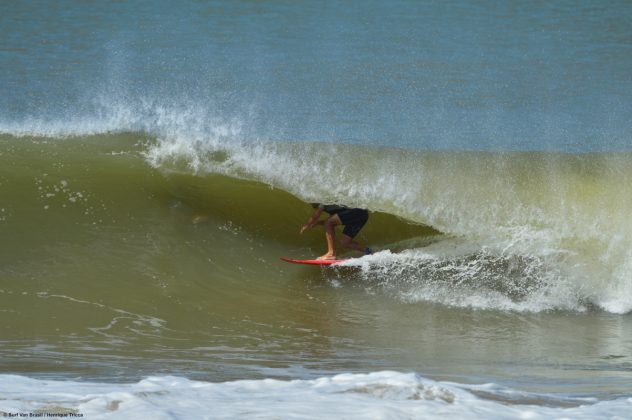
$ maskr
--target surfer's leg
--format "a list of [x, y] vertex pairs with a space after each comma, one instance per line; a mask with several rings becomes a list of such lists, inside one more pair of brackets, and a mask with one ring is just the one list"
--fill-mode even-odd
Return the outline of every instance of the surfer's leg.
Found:
[[366, 247], [353, 239], [353, 238], [345, 234], [343, 234], [341, 240], [341, 244], [344, 248], [356, 250], [363, 252], [363, 253], [366, 252], [367, 247]]
[[363, 209], [351, 209], [340, 213], [340, 217], [341, 221], [345, 226], [342, 233], [341, 245], [346, 248], [359, 251], [368, 254], [373, 252], [367, 247], [354, 240], [356, 236], [364, 226], [368, 220], [368, 212]]
[[327, 253], [317, 259], [336, 259], [335, 238], [335, 227], [342, 223], [337, 215], [333, 215], [324, 222], [325, 233], [328, 247]]

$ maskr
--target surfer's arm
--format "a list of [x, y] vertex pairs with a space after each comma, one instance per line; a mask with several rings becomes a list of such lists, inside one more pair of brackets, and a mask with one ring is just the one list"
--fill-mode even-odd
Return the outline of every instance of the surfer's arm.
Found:
[[307, 223], [301, 227], [300, 233], [303, 233], [306, 229], [314, 227], [315, 225], [322, 224], [322, 221], [319, 221], [320, 216], [323, 210], [322, 208], [317, 208], [311, 216]]

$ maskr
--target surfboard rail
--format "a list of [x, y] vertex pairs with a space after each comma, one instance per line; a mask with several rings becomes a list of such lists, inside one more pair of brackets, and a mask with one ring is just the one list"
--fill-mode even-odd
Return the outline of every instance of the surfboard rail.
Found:
[[296, 264], [313, 265], [327, 266], [345, 261], [349, 260], [347, 259], [324, 260], [312, 259], [294, 259], [283, 257], [279, 258], [283, 261]]

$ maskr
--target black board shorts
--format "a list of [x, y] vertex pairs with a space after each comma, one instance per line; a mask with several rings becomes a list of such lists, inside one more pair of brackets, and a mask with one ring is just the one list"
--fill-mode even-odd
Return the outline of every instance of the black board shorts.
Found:
[[369, 215], [367, 210], [363, 209], [355, 208], [347, 209], [336, 213], [338, 216], [344, 228], [342, 233], [347, 236], [354, 238], [361, 230], [368, 220]]

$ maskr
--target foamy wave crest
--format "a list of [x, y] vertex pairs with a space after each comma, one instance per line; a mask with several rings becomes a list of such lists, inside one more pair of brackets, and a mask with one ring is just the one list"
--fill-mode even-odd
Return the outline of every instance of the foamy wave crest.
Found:
[[[132, 98], [124, 94], [113, 97], [98, 95], [89, 103], [79, 109], [63, 110], [51, 115], [37, 115], [27, 116], [18, 121], [0, 121], [0, 133], [21, 137], [26, 136], [56, 138], [74, 137], [123, 132], [136, 132], [160, 138], [163, 143], [174, 143], [175, 139], [185, 139], [177, 153], [193, 158], [193, 154], [186, 153], [187, 150], [202, 150], [195, 145], [200, 142], [208, 145], [221, 138], [234, 137], [240, 130], [240, 119], [232, 118], [227, 119], [216, 113], [211, 105], [185, 101], [171, 101], [167, 103], [151, 98]], [[188, 143], [186, 148], [183, 144]]]
[[527, 393], [490, 384], [475, 386], [433, 381], [415, 374], [383, 371], [367, 374], [343, 374], [311, 380], [244, 380], [221, 383], [200, 382], [176, 377], [151, 377], [134, 384], [87, 383], [67, 381], [37, 380], [20, 376], [0, 375], [0, 384], [4, 397], [0, 402], [0, 411], [16, 415], [42, 414], [76, 416], [91, 418], [165, 419], [170, 418], [226, 418], [279, 417], [324, 418], [466, 418], [470, 419], [503, 418], [600, 418], [624, 416], [632, 409], [632, 398], [625, 398], [609, 401], [600, 401], [593, 399], [559, 397], [555, 395]]

